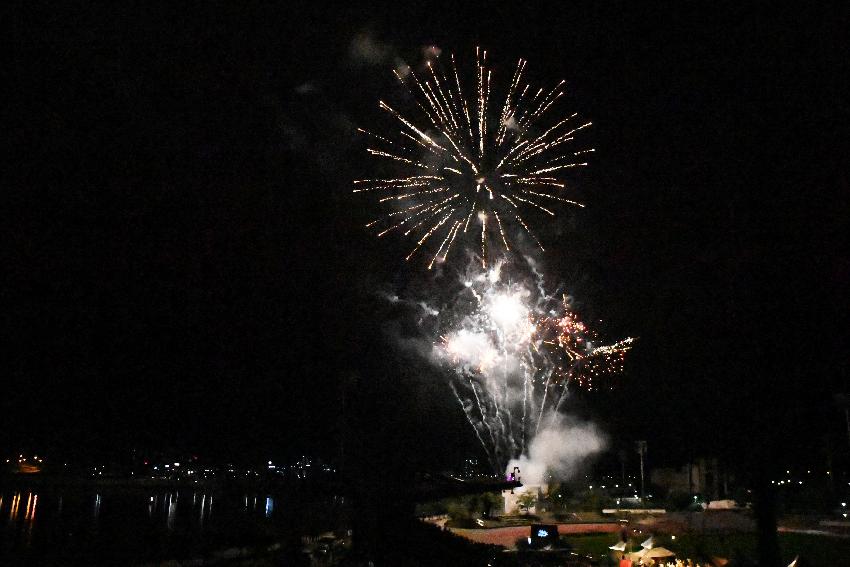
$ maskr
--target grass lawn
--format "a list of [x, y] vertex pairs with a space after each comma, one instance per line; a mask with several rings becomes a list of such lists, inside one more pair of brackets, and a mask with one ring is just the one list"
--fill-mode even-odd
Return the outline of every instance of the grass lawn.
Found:
[[[756, 548], [756, 534], [702, 535], [690, 535], [684, 534], [673, 540], [668, 536], [656, 537], [656, 545], [663, 546], [679, 554], [679, 558], [690, 558], [700, 561], [705, 561], [712, 555], [729, 558], [742, 557], [755, 558]], [[829, 565], [850, 564], [850, 540], [832, 537], [805, 534], [779, 533], [779, 540], [783, 564], [788, 564], [799, 554], [815, 565]], [[565, 539], [579, 554], [597, 556], [608, 555], [611, 551], [607, 548], [617, 542], [617, 536], [612, 534], [566, 536]], [[641, 542], [633, 541], [631, 549], [637, 549]]]

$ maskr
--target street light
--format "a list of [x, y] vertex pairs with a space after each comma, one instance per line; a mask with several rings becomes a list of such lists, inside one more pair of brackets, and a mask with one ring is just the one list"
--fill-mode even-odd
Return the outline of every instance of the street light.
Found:
[[641, 497], [642, 505], [645, 506], [645, 477], [644, 462], [647, 451], [647, 443], [644, 439], [637, 442], [637, 451], [640, 457], [641, 483]]

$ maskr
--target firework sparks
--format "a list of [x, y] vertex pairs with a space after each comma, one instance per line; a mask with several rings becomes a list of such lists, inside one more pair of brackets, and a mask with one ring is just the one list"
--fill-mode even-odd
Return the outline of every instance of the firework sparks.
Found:
[[[524, 77], [527, 61], [519, 59], [497, 115], [492, 110], [492, 87], [493, 71], [487, 67], [487, 52], [476, 48], [475, 85], [468, 100], [452, 54], [448, 73], [437, 59], [428, 61], [420, 73], [406, 67], [405, 72], [393, 71], [401, 84], [408, 89], [419, 112], [416, 118], [409, 117], [381, 100], [378, 106], [392, 118], [394, 130], [384, 135], [359, 129], [369, 140], [368, 154], [393, 164], [402, 174], [398, 177], [355, 180], [354, 192], [376, 192], [380, 203], [401, 205], [368, 224], [380, 237], [405, 226], [403, 234], [413, 236], [416, 244], [405, 259], [410, 260], [420, 250], [431, 250], [429, 268], [447, 259], [456, 238], [476, 238], [484, 269], [498, 252], [510, 253], [515, 235], [524, 235], [543, 250], [543, 246], [529, 227], [529, 216], [541, 213], [555, 217], [553, 203], [584, 207], [580, 202], [567, 197], [568, 183], [561, 177], [573, 169], [586, 166], [585, 156], [595, 150], [574, 148], [574, 135], [591, 124], [579, 122], [577, 114], [561, 119], [550, 120], [551, 110], [564, 94], [564, 80], [548, 91], [531, 89]], [[480, 222], [480, 231], [467, 231], [475, 211]]]
[[594, 331], [586, 326], [570, 308], [568, 300], [565, 296], [562, 301], [563, 314], [555, 317], [545, 317], [538, 320], [536, 331], [541, 343], [555, 360], [554, 373], [557, 380], [574, 381], [583, 388], [591, 389], [595, 387], [594, 380], [616, 375], [622, 372], [627, 351], [631, 349], [634, 339], [628, 338], [609, 345], [596, 346], [597, 336]]
[[[545, 294], [543, 283], [539, 279], [534, 286], [508, 282], [499, 261], [491, 270], [478, 270], [466, 279], [463, 290], [439, 313], [451, 322], [443, 329], [435, 347], [437, 357], [452, 368], [451, 387], [496, 471], [508, 461], [525, 453], [527, 440], [532, 438], [558, 414], [571, 386], [591, 390], [606, 386], [603, 380], [622, 373], [626, 354], [635, 340], [630, 338], [611, 344], [598, 344], [597, 334], [579, 319], [566, 298], [559, 299]], [[457, 234], [460, 225], [456, 223], [452, 233]]]

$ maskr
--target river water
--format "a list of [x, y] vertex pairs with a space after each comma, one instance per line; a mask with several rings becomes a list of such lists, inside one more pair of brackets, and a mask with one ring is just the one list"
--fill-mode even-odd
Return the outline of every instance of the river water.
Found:
[[95, 564], [136, 564], [171, 558], [180, 559], [206, 557], [223, 548], [270, 544], [280, 537], [281, 499], [265, 493], [226, 494], [211, 491], [183, 489], [105, 488], [0, 489], [0, 564], [63, 564], [67, 562]]

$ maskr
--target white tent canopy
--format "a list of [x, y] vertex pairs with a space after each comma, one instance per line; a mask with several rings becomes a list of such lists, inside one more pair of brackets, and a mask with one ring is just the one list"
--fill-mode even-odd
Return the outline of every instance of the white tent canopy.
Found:
[[663, 547], [657, 547], [649, 549], [645, 548], [639, 551], [629, 554], [629, 557], [633, 562], [641, 559], [652, 559], [674, 557], [675, 553]]

